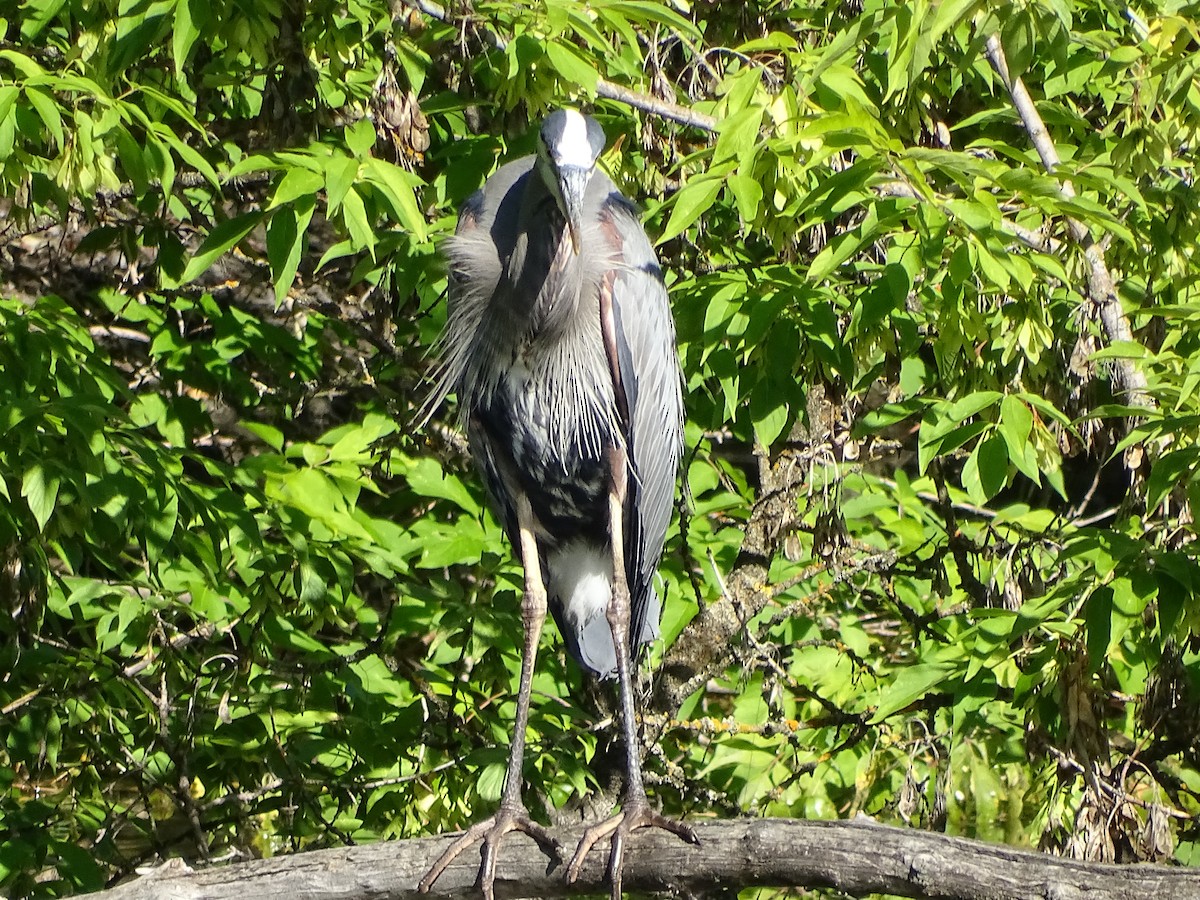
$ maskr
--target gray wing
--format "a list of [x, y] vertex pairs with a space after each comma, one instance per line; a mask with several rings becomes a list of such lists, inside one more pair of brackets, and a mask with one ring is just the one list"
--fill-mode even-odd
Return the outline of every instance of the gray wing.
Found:
[[657, 636], [660, 602], [653, 583], [670, 521], [683, 436], [682, 383], [675, 342], [675, 330], [659, 262], [631, 204], [618, 194], [607, 203], [602, 213], [609, 236], [620, 247], [618, 264], [610, 273], [615, 325], [620, 385], [628, 405], [627, 444], [632, 474], [626, 508], [626, 567], [632, 602], [631, 640], [635, 648]]

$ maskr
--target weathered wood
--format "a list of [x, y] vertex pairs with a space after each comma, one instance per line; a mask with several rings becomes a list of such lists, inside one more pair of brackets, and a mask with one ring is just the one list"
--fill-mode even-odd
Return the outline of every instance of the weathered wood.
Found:
[[[739, 820], [696, 825], [702, 844], [695, 848], [661, 832], [638, 833], [626, 852], [625, 887], [634, 892], [667, 892], [697, 896], [754, 886], [812, 888], [826, 885], [854, 895], [878, 892], [916, 898], [953, 898], [957, 900], [1091, 900], [1200, 900], [1200, 869], [1087, 863], [961, 838], [882, 825], [864, 818], [852, 821]], [[415, 886], [431, 862], [445, 849], [451, 835], [305, 853], [182, 873], [165, 870], [86, 897], [96, 900], [404, 900], [472, 896], [478, 856], [469, 852], [449, 867], [429, 895], [418, 895]], [[603, 891], [604, 853], [594, 851], [577, 885], [569, 891], [563, 880], [561, 860], [552, 867], [530, 839], [515, 833], [504, 839], [495, 887], [497, 898], [556, 897]], [[567, 856], [578, 834], [559, 834]]]

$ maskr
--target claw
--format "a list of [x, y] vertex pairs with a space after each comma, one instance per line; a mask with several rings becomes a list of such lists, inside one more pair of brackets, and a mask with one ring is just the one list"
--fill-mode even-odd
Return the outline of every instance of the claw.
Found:
[[534, 839], [545, 854], [556, 862], [561, 861], [561, 849], [557, 840], [542, 826], [531, 819], [524, 807], [512, 808], [501, 807], [492, 817], [473, 826], [455, 841], [430, 868], [418, 885], [419, 893], [428, 893], [433, 885], [449, 865], [464, 851], [477, 842], [481, 842], [481, 863], [475, 885], [483, 894], [485, 900], [494, 900], [494, 886], [496, 863], [499, 845], [503, 837], [510, 832], [519, 831]]
[[573, 884], [579, 877], [586, 857], [596, 843], [611, 835], [607, 875], [611, 885], [611, 900], [620, 900], [622, 893], [622, 877], [625, 847], [629, 833], [642, 828], [656, 828], [668, 831], [693, 845], [699, 845], [700, 841], [693, 829], [683, 822], [671, 819], [650, 808], [646, 800], [642, 798], [626, 804], [626, 808], [612, 817], [589, 828], [584, 832], [568, 867], [566, 875], [568, 884]]

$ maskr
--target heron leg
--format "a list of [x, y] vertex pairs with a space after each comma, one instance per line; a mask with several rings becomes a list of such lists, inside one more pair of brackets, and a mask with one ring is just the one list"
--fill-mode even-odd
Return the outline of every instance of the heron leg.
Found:
[[567, 871], [567, 879], [570, 884], [577, 880], [587, 855], [595, 844], [610, 837], [610, 851], [607, 872], [611, 887], [611, 900], [620, 900], [624, 851], [628, 835], [639, 828], [657, 828], [669, 831], [692, 844], [699, 844], [699, 839], [690, 826], [662, 815], [651, 807], [645, 792], [641, 769], [640, 748], [636, 727], [634, 695], [632, 686], [630, 649], [631, 599], [626, 574], [624, 554], [624, 510], [628, 474], [627, 457], [624, 448], [613, 448], [609, 453], [610, 476], [609, 511], [614, 573], [612, 595], [606, 614], [615, 646], [623, 737], [626, 751], [627, 775], [621, 811], [610, 818], [587, 829], [582, 836]]
[[530, 706], [533, 673], [540, 636], [547, 609], [547, 599], [533, 527], [534, 519], [529, 500], [522, 491], [517, 494], [517, 512], [525, 580], [522, 608], [524, 634], [521, 669], [516, 714], [500, 807], [492, 817], [473, 826], [455, 841], [430, 868], [418, 886], [419, 892], [426, 893], [454, 859], [476, 842], [481, 842], [481, 862], [476, 884], [487, 900], [494, 900], [494, 886], [497, 852], [502, 838], [511, 831], [519, 831], [533, 838], [544, 852], [556, 862], [561, 859], [559, 844], [549, 831], [530, 817], [521, 795], [523, 761]]

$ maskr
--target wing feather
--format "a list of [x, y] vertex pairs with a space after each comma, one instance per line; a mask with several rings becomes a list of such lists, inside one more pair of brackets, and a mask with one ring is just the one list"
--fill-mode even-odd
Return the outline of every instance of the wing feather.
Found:
[[682, 380], [677, 356], [674, 325], [659, 262], [632, 206], [622, 198], [607, 205], [611, 233], [621, 242], [621, 264], [614, 271], [612, 290], [620, 379], [629, 407], [626, 438], [632, 476], [626, 510], [626, 569], [632, 597], [631, 637], [635, 646], [657, 636], [660, 605], [654, 583], [672, 513], [683, 436]]

